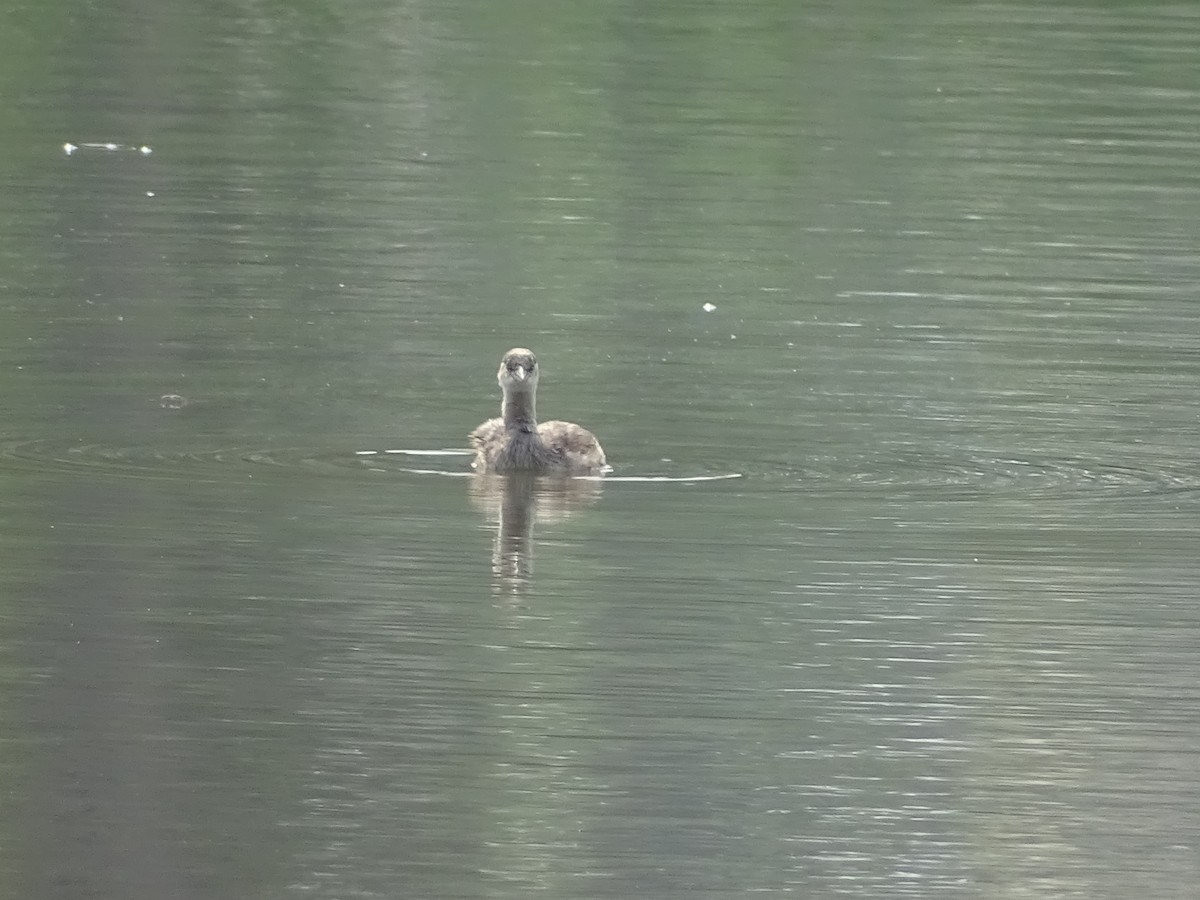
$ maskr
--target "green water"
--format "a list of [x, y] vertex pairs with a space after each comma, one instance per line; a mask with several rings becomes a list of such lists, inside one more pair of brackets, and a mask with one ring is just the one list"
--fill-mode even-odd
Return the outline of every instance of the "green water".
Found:
[[[1196, 304], [1200, 91], [1193, 62], [1196, 18], [1186, 6], [757, 3], [250, 6], [17, 4], [0, 36], [0, 94], [9, 99], [0, 157], [0, 737], [0, 897], [568, 897], [895, 896], [1190, 897], [1200, 876], [1197, 559], [1200, 534], [1200, 311]], [[538, 412], [595, 430], [616, 469], [607, 484], [490, 489], [465, 477], [467, 457], [362, 451], [454, 451], [497, 408], [496, 361], [514, 344], [534, 348], [543, 367]]]

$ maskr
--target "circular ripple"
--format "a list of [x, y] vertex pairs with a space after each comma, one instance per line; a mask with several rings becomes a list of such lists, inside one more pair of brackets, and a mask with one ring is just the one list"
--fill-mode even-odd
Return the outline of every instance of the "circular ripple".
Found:
[[207, 451], [171, 451], [147, 448], [115, 447], [78, 441], [55, 442], [48, 440], [12, 441], [0, 445], [0, 469], [33, 472], [70, 472], [147, 479], [185, 479], [223, 480], [231, 462], [253, 462], [258, 452], [226, 449]]
[[845, 461], [830, 461], [830, 467], [822, 472], [804, 473], [799, 479], [808, 486], [819, 480], [833, 490], [873, 490], [940, 500], [971, 499], [1001, 496], [1034, 499], [1090, 499], [1100, 495], [1133, 495], [1200, 492], [1200, 474], [1176, 460], [1157, 460], [1142, 466], [1109, 463], [1069, 456], [965, 456], [916, 454], [884, 460], [882, 456], [860, 459], [848, 469]]
[[[890, 456], [886, 450], [854, 459], [834, 458], [818, 459], [801, 471], [781, 468], [737, 475], [729, 470], [699, 474], [630, 471], [626, 466], [608, 481], [710, 481], [734, 478], [771, 483], [786, 489], [856, 494], [875, 492], [892, 497], [947, 501], [989, 498], [1054, 499], [1093, 499], [1100, 496], [1172, 494], [1200, 494], [1200, 472], [1174, 458], [1145, 458], [1141, 465], [1108, 463], [1070, 456], [968, 455], [920, 453], [908, 449]], [[368, 471], [462, 476], [470, 473], [462, 458], [470, 453], [462, 450], [414, 451], [334, 451], [318, 453], [303, 449], [227, 448], [203, 451], [116, 447], [78, 441], [35, 440], [0, 443], [0, 471], [80, 472], [132, 478], [226, 480], [235, 468], [305, 469], [331, 476], [352, 476]]]

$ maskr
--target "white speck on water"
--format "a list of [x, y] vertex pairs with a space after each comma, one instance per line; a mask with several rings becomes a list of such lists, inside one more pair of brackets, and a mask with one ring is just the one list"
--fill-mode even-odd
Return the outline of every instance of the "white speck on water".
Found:
[[715, 305], [710, 302], [705, 302], [701, 308], [706, 312], [711, 312], [717, 309], [716, 305]]
[[78, 145], [68, 142], [63, 144], [63, 149], [66, 155], [70, 156], [80, 149], [101, 150], [112, 152], [119, 151], [134, 151], [143, 156], [150, 156], [153, 152], [152, 148], [147, 145], [134, 146], [111, 142], [85, 142]]

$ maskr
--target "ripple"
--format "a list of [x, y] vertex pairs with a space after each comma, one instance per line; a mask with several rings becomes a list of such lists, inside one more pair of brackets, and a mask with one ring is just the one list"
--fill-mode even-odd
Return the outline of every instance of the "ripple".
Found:
[[[884, 451], [852, 459], [834, 458], [818, 459], [805, 468], [763, 468], [756, 472], [636, 473], [596, 477], [608, 483], [668, 483], [691, 484], [742, 479], [774, 485], [777, 489], [811, 491], [829, 494], [875, 492], [895, 498], [944, 501], [1007, 498], [1030, 500], [1092, 499], [1101, 496], [1200, 495], [1200, 472], [1174, 457], [1115, 463], [1075, 456], [930, 453], [910, 449], [890, 456]], [[0, 443], [0, 471], [80, 472], [130, 478], [226, 480], [234, 469], [305, 470], [331, 476], [351, 477], [363, 471], [465, 477], [472, 474], [461, 462], [471, 451], [454, 448], [436, 450], [406, 449], [314, 452], [303, 448], [222, 448], [210, 450], [166, 450], [142, 447], [115, 447], [80, 441], [25, 440]], [[418, 460], [447, 460], [444, 467], [403, 463]]]
[[[0, 443], [0, 470], [38, 472], [72, 472], [124, 477], [163, 478], [197, 477], [205, 466], [228, 462], [229, 450], [203, 452], [170, 452], [145, 448], [122, 448], [77, 441], [28, 440]], [[218, 480], [215, 474], [211, 480]]]
[[152, 479], [199, 479], [213, 482], [226, 480], [233, 469], [264, 467], [295, 468], [308, 465], [320, 465], [319, 459], [298, 452], [255, 448], [221, 448], [209, 450], [171, 450], [143, 447], [117, 447], [79, 441], [28, 440], [0, 443], [0, 470], [34, 472], [70, 472], [117, 477]]
[[[0, 443], [0, 470], [55, 472], [85, 472], [89, 474], [152, 479], [201, 479], [211, 481], [224, 480], [235, 467], [317, 471], [330, 476], [351, 475], [365, 471], [453, 477], [471, 477], [474, 473], [462, 465], [462, 458], [472, 455], [471, 451], [453, 448], [437, 450], [401, 449], [314, 453], [310, 450], [270, 448], [224, 448], [205, 451], [191, 450], [170, 451], [137, 447], [114, 447], [79, 441], [28, 440]], [[667, 475], [598, 477], [600, 481], [693, 483], [742, 477], [736, 474], [706, 475], [665, 476]], [[446, 469], [401, 464], [409, 459], [448, 459]]]
[[868, 488], [947, 500], [1003, 496], [1050, 500], [1090, 499], [1099, 495], [1112, 496], [1200, 492], [1200, 474], [1177, 459], [1154, 460], [1141, 466], [1068, 456], [1036, 455], [983, 455], [915, 454], [886, 461], [876, 458], [861, 460], [847, 472], [834, 470], [800, 478], [807, 485], [823, 480], [834, 489], [856, 490]]

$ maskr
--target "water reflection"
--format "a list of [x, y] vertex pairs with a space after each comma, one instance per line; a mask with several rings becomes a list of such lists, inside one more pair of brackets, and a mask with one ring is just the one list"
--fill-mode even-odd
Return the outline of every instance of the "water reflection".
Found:
[[[582, 897], [1043, 895], [1193, 897], [1200, 872], [1197, 555], [1197, 254], [1195, 15], [1188, 5], [1085, 4], [541, 4], [489, 16], [464, 3], [240, 6], [229, 16], [170, 0], [134, 22], [79, 5], [23, 3], [20, 27], [0, 30], [0, 75], [23, 90], [0, 143], [3, 420], [0, 424], [0, 775], [9, 812], [0, 876], [12, 896], [396, 896]], [[546, 406], [597, 426], [629, 477], [598, 484], [475, 479], [443, 451], [352, 452], [362, 446], [442, 447], [482, 417], [483, 360], [518, 339], [555, 350]], [[689, 472], [745, 472], [722, 484], [667, 484]]]
[[581, 508], [595, 503], [602, 493], [602, 479], [548, 478], [525, 474], [506, 475], [480, 475], [472, 478], [470, 492], [471, 501], [496, 527], [492, 556], [492, 568], [496, 588], [503, 593], [518, 594], [533, 580], [534, 525], [538, 522], [548, 523], [565, 521]]

